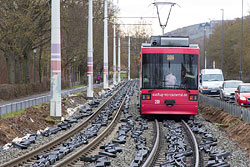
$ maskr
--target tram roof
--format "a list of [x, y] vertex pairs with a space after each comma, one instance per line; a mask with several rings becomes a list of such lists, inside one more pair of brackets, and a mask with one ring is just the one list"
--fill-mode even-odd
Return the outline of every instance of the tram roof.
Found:
[[187, 36], [152, 36], [150, 42], [151, 43], [144, 43], [143, 42], [142, 47], [184, 47], [195, 48], [199, 48], [198, 44], [190, 44], [189, 41], [189, 37]]

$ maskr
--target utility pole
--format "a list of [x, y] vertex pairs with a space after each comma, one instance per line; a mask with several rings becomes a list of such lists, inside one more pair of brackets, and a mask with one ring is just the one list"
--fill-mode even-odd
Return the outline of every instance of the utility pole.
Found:
[[52, 1], [51, 18], [51, 89], [50, 87], [51, 91], [50, 112], [50, 116], [53, 117], [61, 117], [61, 45], [60, 26], [60, 0], [54, 0]]
[[34, 82], [35, 84], [36, 80], [36, 56], [37, 50], [35, 49], [33, 50], [34, 54], [33, 67], [33, 74], [34, 76], [33, 75]]
[[113, 83], [115, 86], [116, 82], [116, 24], [114, 21], [113, 30]]
[[76, 71], [76, 67], [75, 62], [76, 64], [76, 59], [74, 55], [73, 62], [73, 86], [77, 85], [75, 84], [76, 82], [76, 76], [75, 78]]
[[118, 68], [117, 66], [118, 74], [118, 83], [121, 82], [120, 73], [120, 46], [121, 48], [120, 43], [120, 33], [118, 33]]
[[242, 61], [243, 47], [243, 0], [242, 1], [242, 11], [241, 26], [241, 43], [240, 58], [240, 80], [242, 80]]
[[[116, 50], [115, 46], [116, 47], [115, 43], [116, 38], [115, 29], [115, 25], [153, 25], [151, 24], [118, 24], [114, 23], [114, 38], [113, 36], [114, 40], [114, 49], [113, 53], [114, 51], [113, 61], [113, 69], [114, 73], [113, 78], [113, 83], [115, 79], [116, 81], [116, 69], [114, 67], [116, 67]], [[118, 68], [117, 66], [118, 74], [118, 82], [120, 82], [121, 81], [120, 76], [120, 48], [121, 47], [120, 44], [120, 33], [118, 36]], [[128, 80], [130, 80], [130, 36], [128, 36]], [[132, 19], [141, 18], [139, 19], [146, 18], [157, 18], [155, 17], [117, 17], [120, 18], [134, 18]]]
[[[121, 80], [120, 75], [120, 69], [121, 71], [120, 64], [120, 47], [121, 49], [120, 42], [120, 34], [118, 34], [118, 64], [117, 68], [118, 74], [118, 82], [122, 81]], [[116, 59], [115, 52], [116, 54], [115, 47], [115, 37], [116, 39], [115, 30], [115, 25], [119, 25], [116, 23], [114, 23], [114, 49], [113, 53], [114, 51], [113, 63], [113, 69], [114, 73], [113, 78], [113, 83], [116, 78], [116, 69], [115, 71], [114, 67], [116, 67]], [[130, 37], [128, 37], [128, 80], [130, 80]], [[146, 19], [153, 18], [157, 18], [155, 17], [117, 17], [117, 19], [122, 19], [126, 18], [133, 19], [141, 19], [148, 18]], [[153, 25], [151, 24], [118, 24], [121, 25]], [[105, 40], [105, 35], [104, 37], [104, 42]], [[103, 17], [107, 18], [106, 16]], [[105, 25], [105, 22], [104, 23]], [[104, 48], [105, 50], [105, 47]]]
[[224, 9], [221, 9], [222, 13], [222, 42], [221, 46], [222, 44], [221, 49], [221, 69], [223, 72], [223, 52], [224, 38]]
[[204, 46], [204, 69], [206, 69], [206, 41], [205, 43], [206, 35], [206, 27], [205, 29], [206, 24], [204, 24], [204, 30], [203, 28], [204, 32], [203, 44]]
[[104, 89], [108, 89], [109, 85], [108, 76], [108, 4], [107, 0], [104, 0], [104, 65], [103, 82], [103, 87]]
[[210, 53], [211, 46], [210, 48], [211, 42], [210, 44], [211, 40], [210, 42], [211, 38], [212, 31], [213, 25], [212, 27], [213, 19], [209, 19], [210, 21], [209, 30], [208, 45], [209, 46], [208, 50], [209, 54], [208, 52], [209, 56], [208, 61], [208, 67], [211, 68], [212, 68], [211, 57], [211, 51]]
[[[209, 32], [208, 39], [208, 68], [212, 67], [211, 66], [211, 62], [209, 61], [211, 61], [210, 48], [210, 35], [211, 35]], [[209, 31], [211, 31], [210, 29]], [[210, 25], [211, 25], [211, 24], [210, 23]]]
[[130, 80], [130, 36], [128, 36], [128, 80]]
[[88, 26], [88, 73], [87, 71], [88, 79], [87, 96], [88, 99], [92, 99], [93, 97], [93, 1], [91, 0], [89, 0], [89, 9]]

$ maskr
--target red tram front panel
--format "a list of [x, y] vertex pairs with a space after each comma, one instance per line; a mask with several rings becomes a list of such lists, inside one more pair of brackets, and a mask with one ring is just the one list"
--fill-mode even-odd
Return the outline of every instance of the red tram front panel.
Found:
[[[200, 59], [200, 52], [199, 48], [181, 47], [142, 47], [141, 52], [141, 60], [140, 83], [141, 81], [140, 106], [141, 114], [175, 114], [190, 115], [194, 115], [198, 114], [198, 83], [199, 79]], [[165, 80], [167, 79], [166, 75], [170, 73], [175, 76], [174, 85], [170, 86], [165, 84], [170, 84]]]
[[148, 90], [144, 89], [146, 90], [141, 90], [141, 114], [175, 114], [190, 115], [194, 115], [198, 114], [198, 91], [196, 90], [192, 90], [189, 92], [185, 90]]

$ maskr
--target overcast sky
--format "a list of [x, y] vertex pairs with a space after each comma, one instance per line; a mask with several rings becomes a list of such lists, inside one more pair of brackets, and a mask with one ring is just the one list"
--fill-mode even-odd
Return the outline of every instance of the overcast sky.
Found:
[[[168, 24], [165, 30], [167, 32], [183, 27], [204, 22], [208, 22], [211, 20], [222, 20], [222, 13], [221, 9], [224, 9], [224, 19], [232, 19], [241, 17], [242, 13], [242, 0], [169, 0], [166, 2], [173, 2], [178, 4], [181, 6], [174, 6], [170, 15], [170, 20], [169, 18]], [[120, 7], [121, 11], [119, 16], [122, 17], [140, 16], [147, 17], [157, 17], [156, 9], [153, 5], [149, 5], [155, 1], [153, 0], [112, 0]], [[153, 35], [161, 35], [161, 30], [158, 19], [147, 19], [149, 23], [152, 22]], [[249, 14], [250, 8], [250, 0], [244, 0], [243, 8], [243, 15], [245, 16]], [[123, 23], [127, 24], [131, 23], [138, 22], [138, 19], [121, 19]], [[165, 11], [162, 5], [160, 12], [167, 11], [164, 15], [166, 20], [170, 6], [165, 6]], [[161, 2], [166, 1], [167, 0], [161, 0]]]

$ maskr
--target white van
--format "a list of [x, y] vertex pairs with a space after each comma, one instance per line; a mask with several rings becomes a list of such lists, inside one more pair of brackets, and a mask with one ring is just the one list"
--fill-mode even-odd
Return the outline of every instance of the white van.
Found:
[[200, 86], [199, 84], [200, 92], [203, 94], [215, 94], [219, 95], [220, 93], [220, 87], [222, 86], [224, 79], [223, 74], [221, 69], [203, 69], [201, 70], [200, 81]]

